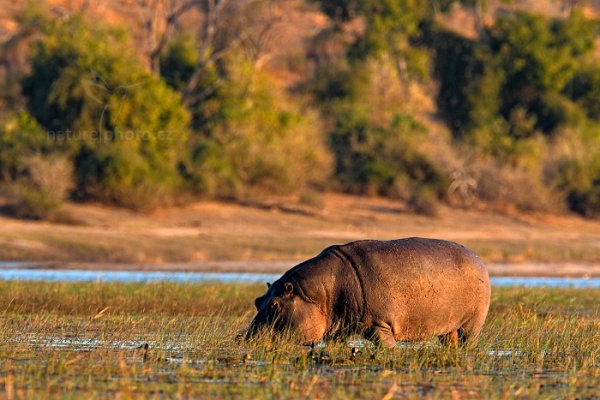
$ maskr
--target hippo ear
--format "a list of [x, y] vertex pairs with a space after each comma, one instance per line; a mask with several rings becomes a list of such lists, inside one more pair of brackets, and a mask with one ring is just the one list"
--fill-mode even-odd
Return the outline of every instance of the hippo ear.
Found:
[[286, 295], [291, 296], [293, 293], [293, 286], [290, 282], [286, 282], [284, 285], [285, 293]]

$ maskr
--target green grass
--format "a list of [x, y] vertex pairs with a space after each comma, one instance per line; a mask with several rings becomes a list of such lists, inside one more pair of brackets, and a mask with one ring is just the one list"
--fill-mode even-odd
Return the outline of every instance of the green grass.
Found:
[[[263, 285], [99, 284], [68, 284], [0, 282], [0, 398], [161, 398], [165, 397], [242, 398], [449, 398], [593, 398], [598, 396], [597, 382], [600, 378], [600, 290], [502, 288], [494, 290], [489, 318], [477, 345], [462, 349], [443, 348], [434, 340], [424, 345], [400, 345], [392, 351], [378, 350], [366, 347], [356, 359], [350, 359], [349, 343], [328, 343], [326, 349], [333, 360], [307, 357], [308, 349], [284, 339], [273, 342], [264, 338], [248, 344], [236, 342], [235, 337], [247, 324], [253, 313], [252, 299], [263, 291]], [[148, 350], [135, 348], [148, 342]]]

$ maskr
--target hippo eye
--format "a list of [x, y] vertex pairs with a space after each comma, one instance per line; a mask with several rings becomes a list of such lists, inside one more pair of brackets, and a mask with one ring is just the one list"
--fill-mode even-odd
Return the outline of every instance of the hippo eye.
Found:
[[269, 309], [272, 311], [277, 312], [280, 310], [281, 306], [281, 304], [276, 300], [272, 300], [269, 305]]

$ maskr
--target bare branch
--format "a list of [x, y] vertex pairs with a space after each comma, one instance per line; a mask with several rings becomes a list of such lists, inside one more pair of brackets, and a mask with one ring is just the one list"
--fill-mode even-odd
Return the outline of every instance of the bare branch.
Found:
[[146, 52], [151, 70], [156, 74], [160, 74], [160, 67], [159, 58], [161, 54], [171, 37], [174, 29], [181, 17], [196, 6], [201, 6], [204, 0], [187, 0], [181, 3], [177, 0], [138, 0], [138, 4], [141, 10], [142, 16], [142, 24], [147, 40], [147, 48]]
[[223, 10], [229, 0], [207, 0], [207, 13], [205, 25], [203, 31], [202, 44], [199, 53], [199, 58], [196, 66], [183, 92], [183, 101], [187, 106], [193, 102], [193, 93], [200, 81], [206, 67], [221, 58], [225, 52], [225, 49], [216, 49], [215, 38], [217, 30]]

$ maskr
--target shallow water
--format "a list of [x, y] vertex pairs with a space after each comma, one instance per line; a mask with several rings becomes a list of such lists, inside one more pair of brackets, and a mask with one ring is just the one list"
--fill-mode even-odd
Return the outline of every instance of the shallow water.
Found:
[[279, 278], [281, 274], [249, 273], [222, 273], [200, 272], [132, 271], [73, 270], [56, 270], [34, 269], [6, 268], [0, 270], [0, 280], [40, 281], [57, 282], [93, 282], [97, 281], [106, 282], [177, 282], [182, 283], [215, 282], [254, 283], [265, 282], [271, 282]]
[[546, 287], [569, 288], [600, 288], [600, 278], [576, 278], [554, 277], [492, 277], [490, 278], [492, 286], [503, 287], [511, 286], [534, 287]]
[[[106, 340], [87, 338], [70, 337], [68, 338], [50, 336], [41, 338], [35, 337], [20, 337], [14, 338], [14, 342], [21, 343], [28, 343], [34, 346], [75, 351], [88, 351], [99, 349], [132, 350], [143, 349], [144, 345], [155, 350], [157, 349], [167, 351], [180, 351], [189, 350], [188, 346], [181, 344], [166, 344], [158, 345], [152, 341], [138, 340]], [[398, 342], [396, 347], [402, 349], [414, 349], [435, 348], [440, 346], [439, 344]], [[373, 349], [375, 346], [370, 342], [360, 339], [347, 340], [346, 347], [350, 348], [367, 349]], [[523, 356], [523, 352], [510, 350], [489, 350], [488, 356], [502, 357]], [[167, 361], [183, 363], [184, 359], [180, 356], [170, 356]], [[313, 346], [317, 349], [325, 349], [327, 344], [321, 340]]]
[[[20, 264], [12, 262], [2, 262], [0, 266], [0, 280], [11, 281], [37, 281], [60, 282], [97, 282], [172, 282], [187, 283], [210, 282], [253, 283], [273, 282], [282, 275], [265, 273], [208, 272], [136, 271], [69, 270], [31, 269], [19, 268]], [[600, 288], [600, 278], [573, 278], [551, 277], [491, 277], [492, 286], [557, 287], [588, 288]]]

